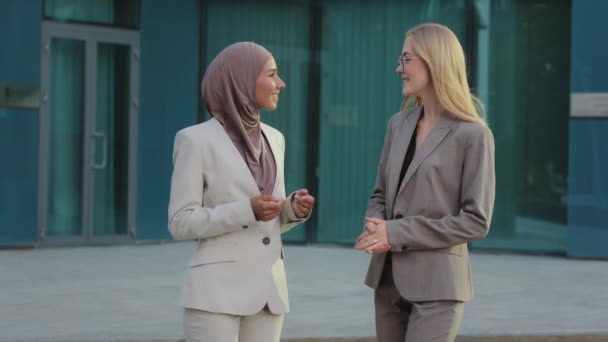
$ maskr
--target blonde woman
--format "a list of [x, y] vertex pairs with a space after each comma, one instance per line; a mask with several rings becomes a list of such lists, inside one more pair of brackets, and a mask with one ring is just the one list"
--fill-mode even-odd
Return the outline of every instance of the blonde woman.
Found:
[[495, 192], [494, 143], [492, 133], [476, 110], [477, 100], [470, 92], [466, 76], [464, 53], [458, 39], [450, 29], [441, 25], [429, 23], [414, 27], [407, 33], [396, 71], [402, 80], [402, 92], [405, 98], [402, 110], [390, 119], [378, 168], [376, 183], [368, 203], [364, 232], [358, 237], [355, 248], [373, 254], [365, 283], [375, 290], [375, 311], [378, 342], [425, 341], [454, 341], [461, 324], [464, 303], [473, 297], [467, 242], [486, 237], [491, 221]]

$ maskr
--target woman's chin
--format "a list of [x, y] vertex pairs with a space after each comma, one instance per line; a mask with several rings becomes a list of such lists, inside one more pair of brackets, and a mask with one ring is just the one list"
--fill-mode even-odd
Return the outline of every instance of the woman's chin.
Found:
[[409, 88], [403, 87], [402, 90], [402, 94], [404, 97], [411, 96], [417, 96], [416, 93]]
[[258, 107], [259, 109], [267, 111], [273, 111], [277, 109], [277, 105], [275, 102], [274, 104], [270, 104]]

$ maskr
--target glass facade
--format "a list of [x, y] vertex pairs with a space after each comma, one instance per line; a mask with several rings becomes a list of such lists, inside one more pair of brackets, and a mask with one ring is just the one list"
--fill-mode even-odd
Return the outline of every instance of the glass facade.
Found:
[[569, 69], [570, 1], [562, 0], [504, 1], [478, 0], [475, 3], [476, 17], [475, 86], [486, 108], [488, 121], [495, 135], [497, 188], [494, 217], [490, 235], [486, 239], [473, 243], [473, 247], [549, 251], [564, 251], [567, 226], [568, 129], [569, 121]]
[[[301, 241], [351, 244], [361, 230], [364, 211], [375, 177], [377, 164], [388, 118], [400, 109], [401, 98], [399, 80], [395, 73], [395, 61], [400, 52], [406, 30], [421, 22], [438, 22], [448, 26], [456, 33], [466, 51], [471, 83], [486, 106], [486, 117], [496, 137], [497, 195], [494, 219], [489, 236], [483, 241], [473, 243], [473, 247], [555, 251], [565, 250], [568, 146], [569, 61], [568, 45], [570, 2], [542, 0], [410, 1], [291, 1], [285, 2], [263, 1], [207, 1], [203, 25], [202, 45], [205, 58], [202, 68], [224, 47], [237, 41], [253, 40], [268, 48], [277, 58], [280, 73], [286, 80], [288, 93], [283, 98], [276, 113], [264, 114], [263, 120], [283, 131], [288, 141], [286, 175], [289, 188], [307, 185], [318, 196], [314, 219], [307, 227], [307, 235], [301, 230], [288, 237]], [[312, 178], [305, 177], [306, 170], [314, 174]]]
[[[587, 236], [603, 236], [604, 187], [599, 176], [606, 165], [589, 159], [588, 150], [598, 157], [605, 130], [604, 119], [571, 119], [570, 93], [607, 93], [605, 78], [594, 74], [602, 70], [605, 51], [588, 33], [597, 29], [584, 19], [590, 14], [597, 23], [607, 5], [579, 0], [240, 0], [195, 0], [168, 5], [163, 0], [40, 0], [25, 3], [14, 0], [0, 3], [0, 35], [14, 54], [0, 55], [0, 84], [22, 84], [34, 90], [49, 86], [49, 94], [40, 93], [40, 109], [35, 105], [13, 108], [0, 104], [5, 156], [16, 153], [5, 146], [32, 136], [28, 149], [34, 151], [39, 140], [46, 143], [38, 152], [41, 163], [34, 154], [14, 169], [0, 169], [0, 183], [13, 192], [17, 184], [30, 184], [25, 193], [0, 195], [0, 217], [11, 229], [0, 230], [0, 243], [22, 242], [40, 238], [39, 224], [45, 222], [47, 236], [68, 238], [82, 236], [127, 236], [132, 223], [138, 227], [134, 240], [170, 240], [166, 227], [166, 208], [170, 184], [172, 144], [176, 130], [207, 118], [198, 88], [207, 64], [225, 47], [237, 41], [255, 41], [272, 51], [286, 86], [276, 111], [262, 113], [262, 121], [281, 130], [287, 139], [285, 172], [287, 191], [305, 187], [318, 198], [312, 217], [305, 225], [286, 234], [285, 241], [351, 245], [361, 230], [366, 204], [374, 182], [388, 118], [401, 107], [401, 87], [395, 68], [406, 30], [417, 24], [430, 21], [445, 24], [455, 32], [464, 47], [472, 91], [484, 102], [486, 118], [495, 136], [497, 188], [494, 215], [489, 236], [470, 245], [475, 248], [585, 254]], [[92, 32], [92, 28], [141, 35], [141, 48], [114, 40], [98, 41], [96, 33], [76, 39], [56, 32], [48, 42], [40, 42], [50, 24]], [[133, 124], [126, 112], [140, 103], [143, 116]], [[127, 207], [132, 193], [125, 190], [135, 183], [136, 213]], [[30, 215], [32, 201], [46, 202], [35, 216]], [[11, 127], [27, 127], [28, 132], [16, 137]], [[133, 80], [143, 83], [141, 89], [129, 94]], [[45, 70], [37, 69], [41, 57], [49, 63]], [[87, 83], [87, 73], [97, 75], [93, 83]], [[130, 175], [131, 163], [137, 164], [136, 176]], [[142, 70], [132, 68], [141, 56]], [[51, 100], [46, 108], [42, 99], [47, 95]], [[38, 176], [22, 170], [41, 170]], [[131, 96], [142, 97], [129, 105]], [[85, 91], [95, 85], [94, 95]], [[104, 168], [90, 170], [88, 164]]]
[[316, 210], [318, 217], [315, 241], [352, 244], [361, 232], [368, 198], [375, 180], [378, 162], [389, 117], [399, 111], [402, 100], [400, 80], [395, 71], [397, 59], [401, 52], [406, 29], [422, 21], [436, 21], [452, 27], [456, 34], [464, 38], [466, 18], [465, 1], [417, 1], [413, 2], [395, 1], [323, 1], [321, 9], [321, 24], [318, 28], [321, 40], [319, 89], [320, 103], [318, 111], [320, 125], [318, 133], [319, 155], [317, 169], [319, 186], [316, 193], [318, 200]]
[[123, 0], [119, 1], [111, 0], [44, 0], [44, 18], [50, 20], [62, 22], [92, 24], [120, 27], [134, 29], [139, 29], [139, 0]]

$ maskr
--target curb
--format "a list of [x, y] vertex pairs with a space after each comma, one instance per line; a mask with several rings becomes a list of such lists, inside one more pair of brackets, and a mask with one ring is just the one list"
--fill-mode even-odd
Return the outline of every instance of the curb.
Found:
[[[600, 334], [573, 334], [551, 335], [510, 335], [460, 336], [456, 338], [455, 342], [608, 342], [608, 333], [602, 333]], [[376, 337], [336, 337], [332, 338], [289, 338], [281, 339], [281, 342], [377, 342]], [[87, 342], [186, 342], [182, 339], [101, 339], [99, 340], [87, 340]], [[41, 340], [23, 340], [19, 339], [14, 341], [4, 341], [7, 342], [41, 342]], [[48, 342], [77, 342], [72, 340], [49, 340]]]
[[[584, 334], [562, 335], [511, 335], [467, 336], [458, 336], [455, 342], [608, 342], [608, 333], [604, 334]], [[341, 338], [293, 338], [283, 339], [282, 342], [378, 342], [374, 337], [343, 337]]]

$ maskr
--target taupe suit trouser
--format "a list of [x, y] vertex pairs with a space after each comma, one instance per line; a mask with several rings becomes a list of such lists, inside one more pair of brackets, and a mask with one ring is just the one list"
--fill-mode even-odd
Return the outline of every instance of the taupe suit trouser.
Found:
[[281, 333], [283, 319], [283, 315], [273, 315], [266, 309], [254, 315], [246, 316], [240, 316], [216, 313], [193, 309], [186, 308], [184, 311], [184, 320], [185, 342], [279, 342]]
[[451, 301], [408, 302], [402, 298], [395, 286], [392, 274], [391, 265], [385, 265], [379, 286], [375, 291], [376, 331], [379, 342], [450, 342], [454, 341], [461, 324], [464, 306], [463, 302]]

